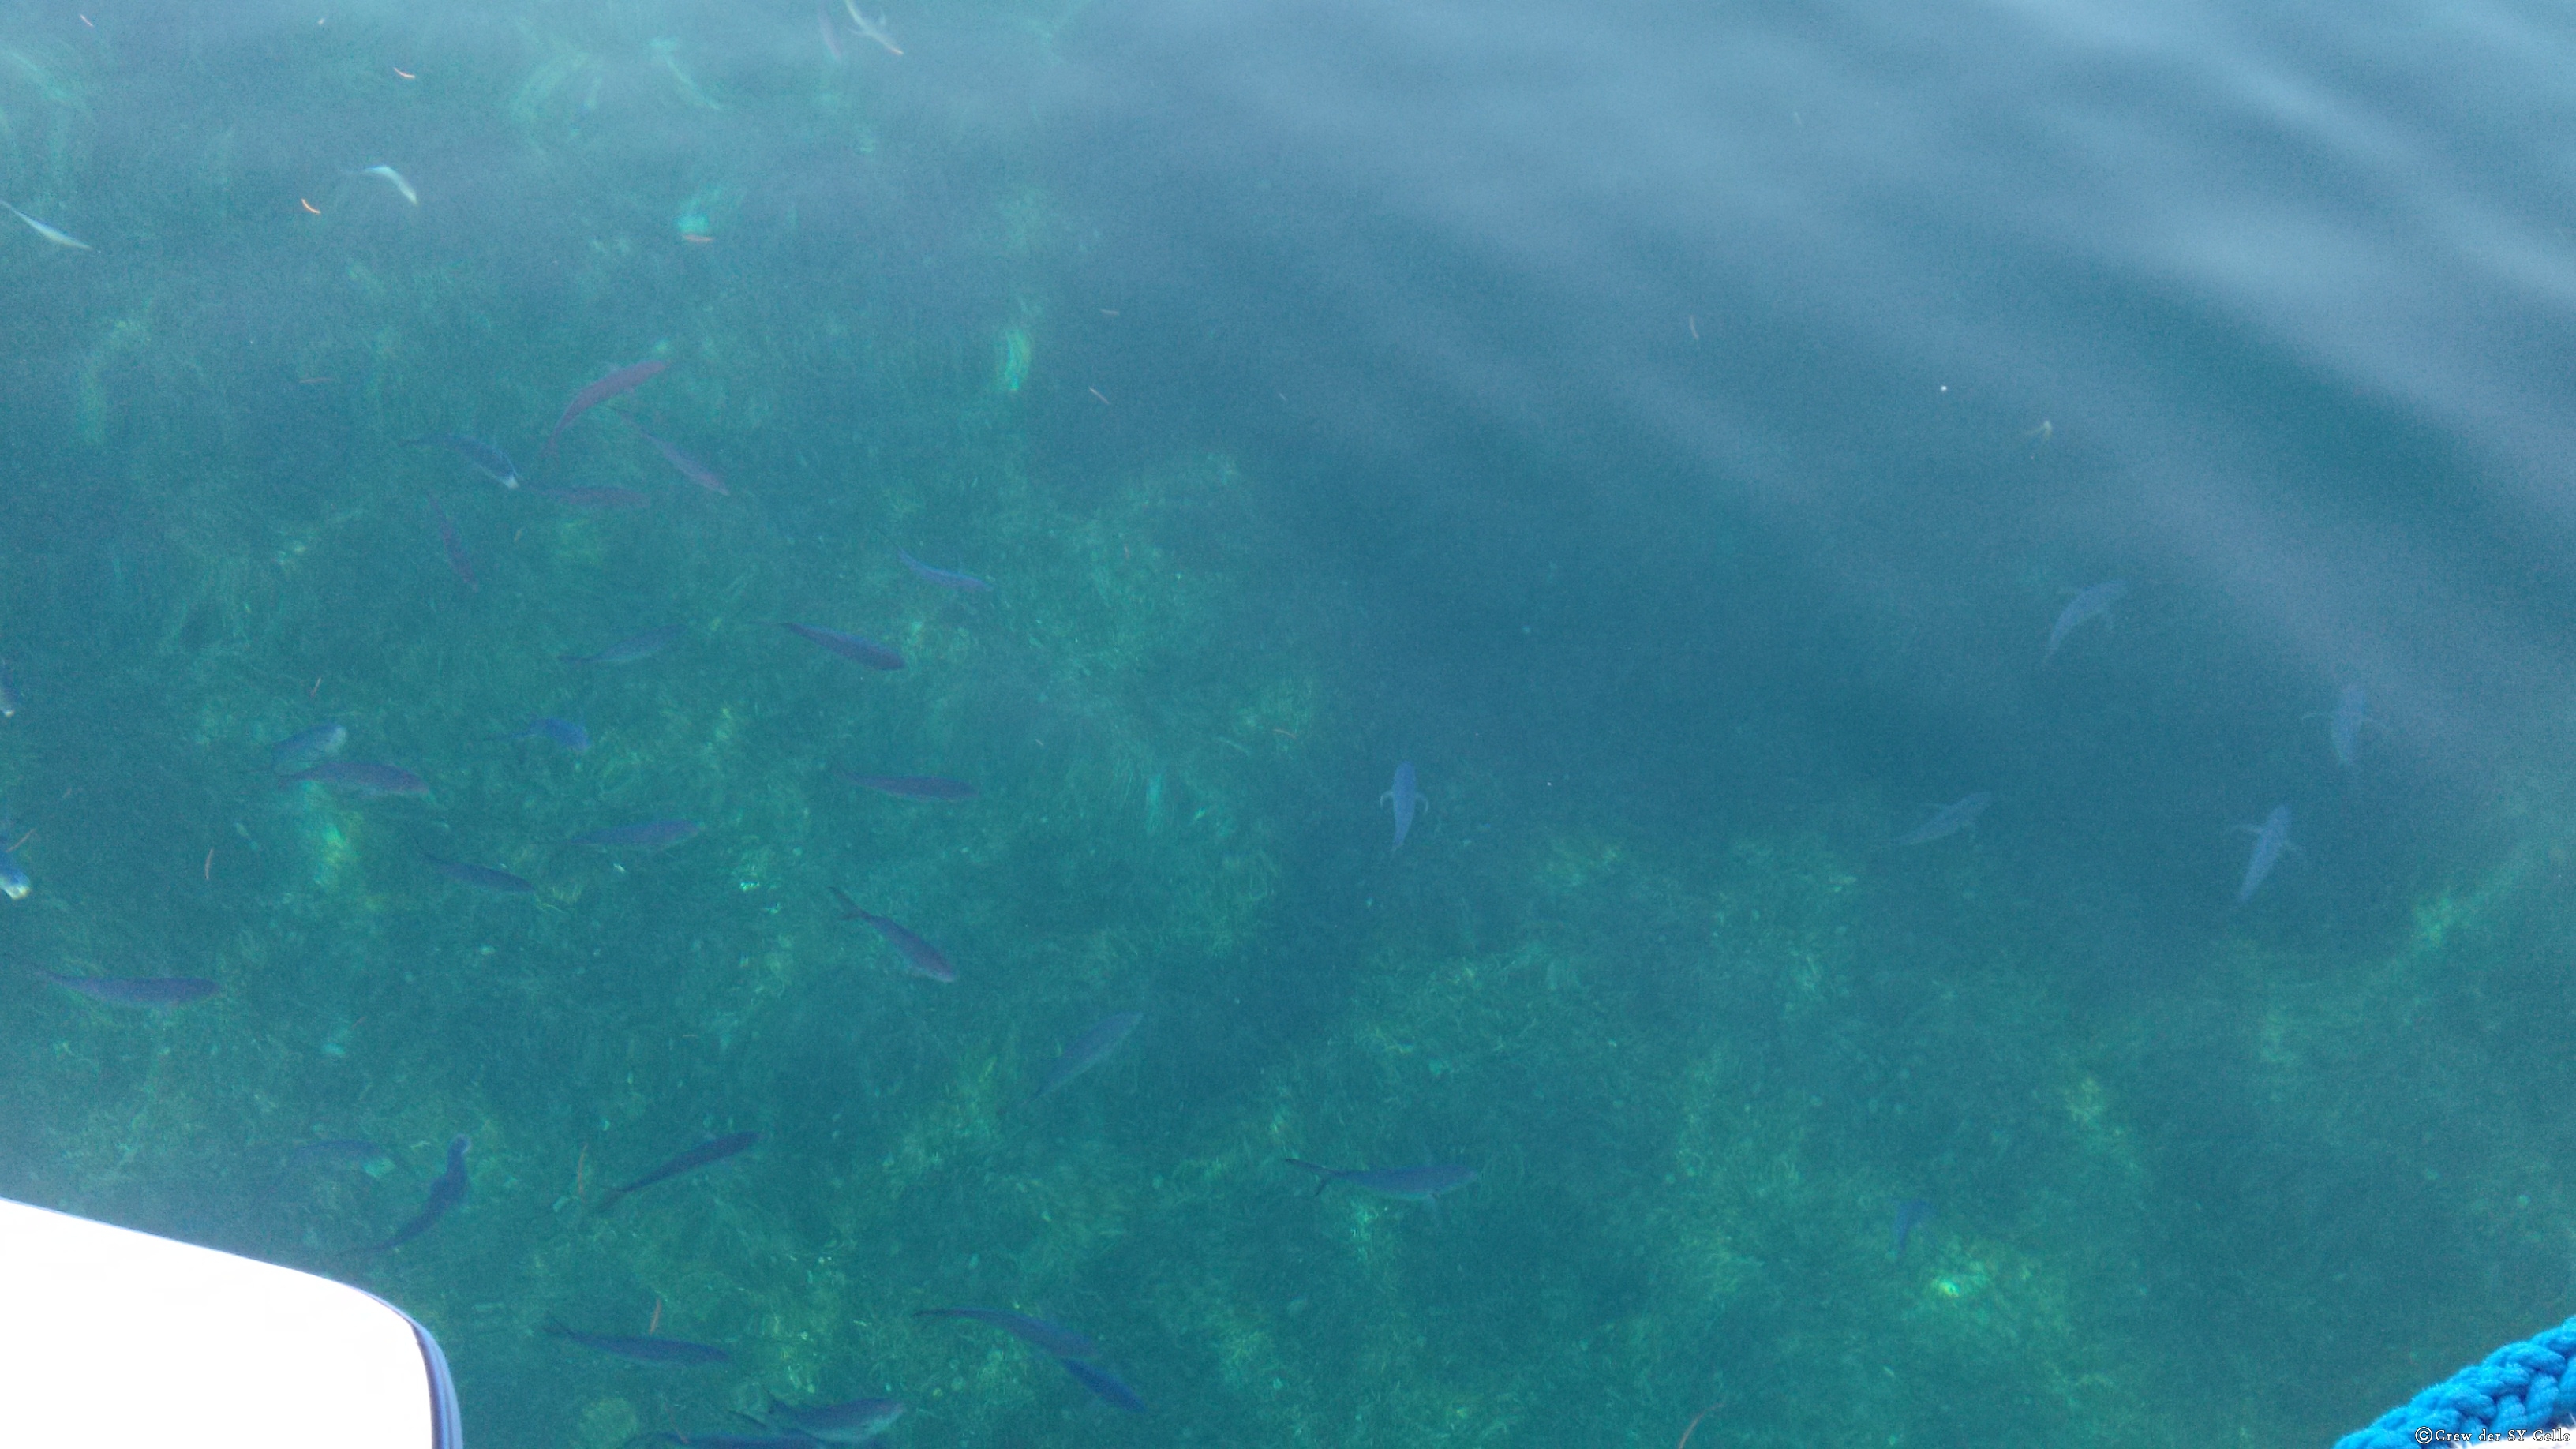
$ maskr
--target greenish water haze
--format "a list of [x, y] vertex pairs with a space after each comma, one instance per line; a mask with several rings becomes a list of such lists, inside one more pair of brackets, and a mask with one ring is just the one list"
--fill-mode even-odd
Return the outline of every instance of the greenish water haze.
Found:
[[[0, 196], [87, 249], [0, 218], [0, 650], [22, 703], [0, 726], [0, 776], [35, 889], [0, 911], [0, 1194], [363, 1282], [440, 1336], [475, 1445], [602, 1449], [795, 1400], [904, 1399], [890, 1444], [1633, 1445], [1700, 1444], [2271, 1446], [2324, 1442], [2461, 1363], [2576, 1310], [2567, 996], [2570, 799], [2565, 162], [2532, 136], [2571, 101], [2566, 18], [2518, 6], [1925, 12], [1867, 5], [1681, 12], [973, 4], [886, 16], [898, 56], [827, 7], [630, 4], [0, 7]], [[417, 799], [280, 785], [269, 748], [322, 720], [431, 787]], [[1124, 1415], [1016, 1340], [915, 1310], [965, 1303], [1077, 1327], [1151, 1407]], [[218, 979], [215, 999], [157, 1014], [77, 998], [28, 970]], [[1477, 1170], [1434, 1209], [1316, 1182], [1286, 1160]], [[630, 1365], [540, 1334], [544, 1322], [721, 1344], [728, 1367]], [[470, 1197], [418, 1241], [359, 1256], [415, 1212], [456, 1133], [472, 1136]], [[759, 1130], [756, 1149], [598, 1210], [602, 1192], [706, 1137]], [[1145, 1019], [1103, 1065], [1027, 1104], [1062, 1046], [1114, 1011]], [[2289, 801], [2301, 847], [2240, 907], [2246, 824]], [[919, 978], [834, 891], [936, 942], [958, 979]], [[665, 852], [572, 847], [583, 831], [673, 816], [706, 828]], [[646, 358], [666, 370], [541, 445], [578, 388]], [[774, 627], [791, 620], [884, 641], [909, 667], [871, 672]], [[2131, 590], [2041, 663], [2066, 597], [2114, 576]], [[969, 780], [963, 803], [873, 795], [833, 771]], [[2374, 716], [2344, 768], [2315, 717], [2357, 683]], [[1993, 791], [1975, 831], [1895, 849], [1935, 804]], [[1378, 794], [1410, 759], [1430, 802], [1399, 852]], [[503, 446], [529, 485], [505, 491], [423, 434]], [[730, 491], [692, 487], [612, 412], [706, 461]], [[668, 651], [619, 666], [560, 661], [674, 623]], [[534, 897], [478, 893], [423, 853], [524, 875]], [[584, 722], [590, 750], [498, 738], [545, 714]], [[650, 507], [588, 511], [541, 494], [558, 486], [636, 489]], [[379, 1142], [373, 1164], [298, 1164], [300, 1143]], [[897, 550], [994, 582], [966, 593], [916, 578]], [[1900, 1202], [1935, 1211], [1893, 1252]]]

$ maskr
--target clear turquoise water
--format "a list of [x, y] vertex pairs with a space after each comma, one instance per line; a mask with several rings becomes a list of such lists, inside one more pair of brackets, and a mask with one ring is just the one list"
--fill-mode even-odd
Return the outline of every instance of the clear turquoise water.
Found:
[[[2466, 1361], [2576, 1310], [2566, 1101], [2570, 696], [2568, 18], [2536, 5], [1604, 8], [972, 5], [888, 14], [900, 56], [799, 5], [203, 6], [0, 7], [0, 196], [88, 249], [0, 219], [0, 644], [22, 703], [0, 726], [0, 773], [35, 889], [0, 912], [0, 1193], [362, 1281], [428, 1322], [456, 1362], [474, 1444], [604, 1449], [653, 1432], [735, 1432], [770, 1399], [903, 1398], [894, 1444], [1644, 1445], [1703, 1444], [2270, 1446], [2326, 1441]], [[433, 793], [375, 800], [275, 784], [267, 748], [323, 719]], [[1151, 1409], [1124, 1415], [1015, 1341], [916, 1309], [1015, 1308], [1080, 1328]], [[1438, 1210], [1314, 1184], [1286, 1160], [1478, 1169]], [[24, 970], [218, 979], [217, 998], [161, 1014], [90, 1003]], [[543, 1321], [722, 1344], [727, 1368], [630, 1365], [540, 1335]], [[1085, 1026], [1126, 1009], [1146, 1017], [1119, 1053], [1041, 1104], [1016, 1106]], [[473, 1137], [469, 1199], [414, 1243], [358, 1257], [415, 1212], [455, 1133]], [[599, 1210], [601, 1192], [705, 1137], [752, 1129], [756, 1150]], [[958, 980], [911, 977], [834, 889], [938, 942]], [[2301, 847], [2240, 907], [2247, 825], [2286, 802]], [[706, 831], [658, 855], [569, 847], [581, 831], [675, 815]], [[539, 447], [576, 389], [647, 357], [668, 371]], [[773, 628], [788, 619], [883, 639], [910, 667], [875, 674]], [[508, 448], [532, 487], [507, 492], [417, 436], [454, 431]], [[832, 770], [970, 779], [962, 805], [869, 796]], [[585, 671], [557, 660], [671, 622], [686, 636], [654, 659]], [[2316, 717], [2352, 684], [2377, 720], [2343, 768]], [[1976, 831], [1896, 850], [1932, 805], [1991, 790]], [[1377, 796], [1408, 759], [1431, 802], [1400, 852]], [[422, 851], [525, 875], [533, 898], [481, 895], [430, 870]], [[2042, 663], [2065, 599], [2110, 577], [2131, 589]], [[650, 508], [592, 515], [534, 494], [564, 484], [642, 490]], [[691, 487], [610, 411], [705, 459], [731, 492]], [[373, 1166], [293, 1167], [296, 1145], [353, 1136], [385, 1146]], [[584, 721], [588, 753], [492, 738], [543, 714]], [[959, 595], [910, 575], [897, 549], [996, 583]], [[437, 509], [471, 552], [473, 587], [444, 558]], [[1894, 1256], [1899, 1202], [1936, 1212]]]

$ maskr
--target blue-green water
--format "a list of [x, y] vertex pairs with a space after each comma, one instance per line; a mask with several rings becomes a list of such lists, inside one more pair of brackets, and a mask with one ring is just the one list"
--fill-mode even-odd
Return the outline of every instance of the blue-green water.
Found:
[[[1748, 1444], [2274, 1446], [2324, 1442], [2470, 1358], [2576, 1311], [2568, 1021], [2576, 573], [2568, 490], [2575, 19], [2530, 4], [1561, 7], [981, 3], [851, 16], [802, 4], [194, 5], [0, 6], [0, 200], [1, 495], [0, 644], [20, 705], [0, 725], [0, 775], [34, 888], [0, 911], [0, 1193], [360, 1281], [419, 1315], [451, 1352], [474, 1444], [606, 1449], [655, 1432], [738, 1432], [770, 1400], [903, 1399], [891, 1445], [1672, 1445]], [[1078, 1328], [1149, 1407], [1129, 1414], [990, 1327], [912, 1316], [953, 1304], [1019, 1310]], [[427, 796], [279, 786], [269, 747], [324, 720]], [[1475, 1169], [1435, 1210], [1318, 1181], [1289, 1162]], [[90, 1002], [33, 972], [217, 980], [216, 997], [162, 1012]], [[545, 1322], [722, 1345], [726, 1367], [629, 1364], [541, 1334]], [[471, 1136], [469, 1197], [416, 1241], [367, 1255], [421, 1206], [453, 1135]], [[1116, 1011], [1144, 1021], [1101, 1066], [1027, 1105], [1060, 1048]], [[750, 1130], [757, 1147], [604, 1207], [603, 1193], [700, 1140]], [[568, 845], [579, 833], [668, 817], [705, 829], [659, 853]], [[834, 892], [935, 942], [957, 979], [917, 975]], [[776, 628], [785, 620], [881, 640], [908, 667], [874, 672]], [[2285, 804], [2297, 845], [2240, 905], [2253, 824]], [[963, 779], [968, 802], [870, 794], [833, 772]], [[646, 359], [659, 373], [546, 438], [578, 389]], [[1400, 850], [1380, 794], [1409, 760], [1429, 801]], [[1984, 791], [1975, 829], [1899, 848], [1935, 806]], [[505, 448], [526, 482], [506, 490], [426, 434]], [[424, 854], [522, 875], [534, 895], [488, 893], [440, 875]], [[2069, 598], [2113, 578], [2127, 592], [2048, 651]], [[671, 648], [624, 665], [561, 662], [672, 624]], [[2369, 701], [2347, 766], [2323, 719], [2347, 686]], [[586, 724], [590, 750], [500, 737], [543, 715]], [[916, 577], [898, 551], [993, 582], [976, 593]], [[647, 507], [575, 508], [564, 487], [632, 489]], [[382, 1144], [369, 1163], [295, 1156], [342, 1137]], [[695, 487], [638, 430], [722, 475]], [[1934, 1213], [1892, 1252], [1900, 1203]]]

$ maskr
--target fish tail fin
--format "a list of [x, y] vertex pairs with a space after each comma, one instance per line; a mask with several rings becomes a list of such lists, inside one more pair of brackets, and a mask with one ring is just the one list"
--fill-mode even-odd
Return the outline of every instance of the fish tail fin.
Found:
[[854, 920], [863, 918], [866, 914], [846, 891], [836, 886], [831, 888], [831, 892], [842, 908], [841, 920]]
[[1283, 1159], [1289, 1165], [1317, 1174], [1319, 1179], [1313, 1195], [1318, 1196], [1339, 1175], [1335, 1170], [1310, 1162], [1298, 1159]]

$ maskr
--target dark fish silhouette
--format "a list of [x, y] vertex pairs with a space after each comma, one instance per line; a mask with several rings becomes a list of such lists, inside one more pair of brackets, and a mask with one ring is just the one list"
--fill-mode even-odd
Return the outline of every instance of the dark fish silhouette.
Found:
[[329, 721], [311, 727], [272, 747], [272, 770], [281, 774], [298, 773], [337, 753], [345, 743], [349, 731], [337, 721]]
[[1895, 845], [1901, 848], [1924, 844], [1964, 830], [1973, 830], [1977, 819], [1993, 801], [1991, 792], [1977, 791], [1951, 804], [1940, 807], [1925, 822], [1895, 841]]
[[666, 461], [690, 481], [720, 496], [730, 496], [722, 477], [671, 443], [646, 430], [631, 418], [625, 418], [631, 428], [661, 454]]
[[778, 625], [836, 654], [881, 671], [901, 670], [906, 666], [900, 653], [867, 639], [833, 630], [799, 623], [781, 621]]
[[1898, 1203], [1895, 1207], [1890, 1258], [1901, 1258], [1915, 1230], [1934, 1219], [1935, 1211], [1931, 1202], [1921, 1199], [1907, 1199]]
[[445, 1171], [433, 1184], [422, 1209], [387, 1239], [361, 1251], [368, 1254], [382, 1253], [416, 1239], [427, 1232], [448, 1212], [466, 1198], [469, 1184], [465, 1164], [471, 1138], [459, 1134], [448, 1144]]
[[1429, 1203], [1444, 1194], [1472, 1184], [1479, 1174], [1476, 1169], [1458, 1165], [1436, 1164], [1398, 1168], [1368, 1169], [1334, 1169], [1298, 1159], [1287, 1159], [1289, 1164], [1319, 1175], [1317, 1194], [1336, 1181], [1376, 1195]]
[[603, 828], [572, 837], [568, 843], [603, 848], [634, 848], [658, 850], [687, 841], [703, 829], [700, 823], [684, 819], [661, 819], [620, 826]]
[[1050, 1067], [1040, 1085], [1022, 1105], [1033, 1103], [1052, 1094], [1114, 1052], [1143, 1019], [1141, 1012], [1120, 1012], [1101, 1019], [1065, 1048]]
[[580, 390], [570, 402], [551, 431], [543, 450], [546, 457], [553, 458], [561, 432], [578, 416], [607, 399], [632, 389], [667, 369], [668, 362], [660, 360], [647, 360], [618, 369]]
[[1427, 797], [1418, 789], [1415, 766], [1409, 761], [1399, 763], [1395, 771], [1391, 788], [1382, 795], [1379, 803], [1392, 805], [1394, 824], [1392, 851], [1400, 848], [1408, 836], [1420, 807], [1427, 803]]
[[864, 1399], [834, 1405], [798, 1408], [779, 1405], [773, 1400], [768, 1418], [783, 1422], [798, 1433], [818, 1442], [837, 1444], [859, 1444], [884, 1433], [908, 1410], [904, 1402], [885, 1399]]
[[514, 463], [500, 448], [473, 437], [461, 434], [441, 434], [408, 439], [409, 444], [442, 447], [454, 452], [508, 490], [518, 487], [520, 482]]
[[436, 523], [447, 560], [452, 570], [466, 585], [470, 592], [479, 592], [479, 584], [474, 571], [470, 554], [452, 518], [435, 498], [425, 499]]
[[1124, 1411], [1146, 1413], [1146, 1405], [1132, 1389], [1108, 1371], [1093, 1364], [1074, 1358], [1059, 1358], [1059, 1362], [1075, 1379], [1111, 1405]]
[[925, 563], [904, 551], [898, 549], [898, 556], [910, 571], [923, 580], [944, 587], [972, 592], [989, 591], [992, 586], [989, 581], [966, 573], [938, 568]]
[[1006, 1311], [979, 1307], [943, 1307], [916, 1311], [915, 1318], [956, 1318], [969, 1319], [1000, 1328], [1047, 1354], [1060, 1358], [1082, 1359], [1098, 1356], [1098, 1345], [1081, 1333], [1050, 1322]]
[[708, 1345], [653, 1336], [594, 1335], [575, 1331], [550, 1318], [542, 1330], [548, 1335], [565, 1339], [597, 1351], [639, 1362], [699, 1365], [730, 1362], [731, 1355], [727, 1351]]
[[925, 801], [960, 801], [976, 798], [978, 792], [971, 784], [944, 777], [903, 777], [867, 776], [837, 769], [833, 772], [845, 781], [870, 790], [900, 798]]
[[423, 850], [422, 858], [441, 874], [453, 880], [479, 889], [505, 894], [533, 894], [536, 889], [531, 882], [510, 872], [441, 858]]
[[685, 625], [672, 624], [620, 640], [590, 655], [566, 654], [558, 656], [561, 662], [582, 665], [611, 665], [635, 662], [661, 653], [685, 634]]
[[574, 753], [585, 753], [591, 744], [585, 726], [577, 722], [551, 717], [540, 717], [524, 728], [494, 737], [504, 741], [538, 738], [548, 739]]
[[280, 776], [281, 786], [299, 783], [320, 783], [363, 796], [399, 795], [424, 796], [432, 793], [424, 781], [407, 771], [380, 763], [324, 760], [308, 768]]
[[35, 968], [37, 974], [65, 988], [103, 1003], [159, 1009], [189, 1004], [220, 993], [221, 985], [213, 980], [181, 977], [135, 978], [70, 976]]
[[624, 1196], [637, 1190], [739, 1154], [759, 1142], [764, 1134], [753, 1131], [736, 1133], [707, 1140], [674, 1156], [631, 1182], [611, 1188], [598, 1205], [598, 1211], [606, 1211]]
[[944, 982], [954, 982], [955, 970], [941, 952], [925, 940], [897, 923], [859, 908], [853, 899], [836, 887], [834, 893], [844, 908], [843, 920], [862, 920], [878, 931], [904, 958], [913, 973]]
[[652, 506], [652, 496], [635, 490], [612, 487], [550, 487], [530, 489], [532, 493], [570, 507], [590, 509], [638, 509]]

